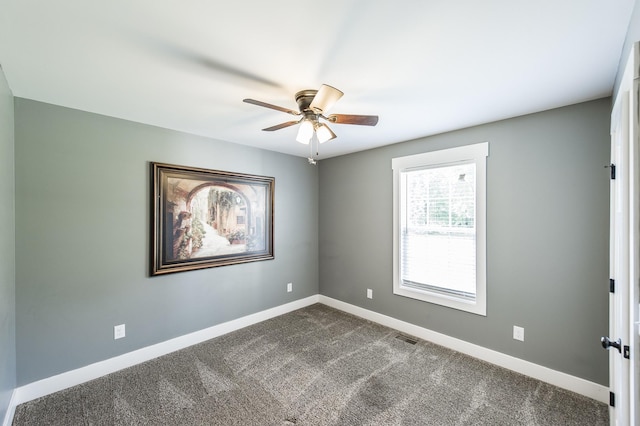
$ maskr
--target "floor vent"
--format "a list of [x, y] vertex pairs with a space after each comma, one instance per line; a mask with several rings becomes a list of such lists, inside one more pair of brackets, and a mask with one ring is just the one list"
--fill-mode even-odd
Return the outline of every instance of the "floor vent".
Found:
[[412, 345], [415, 345], [417, 342], [417, 340], [413, 338], [400, 334], [399, 333], [396, 337], [396, 338]]

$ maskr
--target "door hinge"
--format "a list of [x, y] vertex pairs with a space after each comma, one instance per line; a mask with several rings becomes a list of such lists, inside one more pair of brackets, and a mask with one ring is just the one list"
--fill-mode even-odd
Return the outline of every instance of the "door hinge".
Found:
[[609, 282], [609, 289], [610, 293], [615, 293], [615, 281], [614, 279], [610, 279]]
[[616, 178], [616, 165], [612, 163], [609, 165], [610, 171], [610, 178], [613, 180], [617, 179]]
[[611, 407], [615, 407], [615, 394], [612, 392], [610, 392], [609, 397], [609, 404]]
[[627, 359], [630, 359], [630, 346], [626, 345], [623, 348], [623, 357]]

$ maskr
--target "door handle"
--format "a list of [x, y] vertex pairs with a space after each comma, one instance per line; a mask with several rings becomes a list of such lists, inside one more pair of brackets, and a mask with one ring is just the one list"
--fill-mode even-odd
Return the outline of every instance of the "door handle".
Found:
[[608, 336], [607, 338], [606, 336], [601, 338], [601, 341], [602, 347], [608, 350], [611, 346], [612, 347], [616, 348], [621, 354], [622, 352], [622, 342], [620, 338], [616, 341], [611, 341]]

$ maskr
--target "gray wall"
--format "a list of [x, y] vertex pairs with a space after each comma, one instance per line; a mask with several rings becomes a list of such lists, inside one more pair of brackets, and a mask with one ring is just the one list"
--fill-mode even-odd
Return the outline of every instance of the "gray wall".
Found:
[[14, 208], [15, 204], [14, 175], [14, 110], [13, 97], [5, 79], [4, 73], [0, 67], [0, 201], [0, 246], [0, 422], [5, 416], [16, 381], [15, 344], [15, 226]]
[[[609, 128], [610, 98], [590, 102], [489, 124], [331, 159], [320, 162], [320, 288], [321, 294], [538, 364], [608, 386], [608, 353], [600, 348], [599, 339], [608, 331], [608, 188]], [[391, 158], [484, 141], [489, 141], [487, 192], [487, 250], [488, 264], [487, 287], [487, 316], [483, 317], [399, 296], [392, 295], [392, 181]], [[525, 327], [525, 342], [512, 340], [512, 325]], [[366, 299], [366, 288], [373, 288], [374, 299]]]
[[[223, 142], [28, 100], [15, 98], [16, 179], [16, 278], [17, 385], [24, 384], [318, 293], [318, 172], [304, 159]], [[266, 261], [153, 277], [148, 276], [150, 161], [270, 176], [275, 176], [275, 260]], [[126, 338], [113, 341], [113, 325], [126, 323]], [[294, 292], [286, 293], [287, 282], [293, 282]]]

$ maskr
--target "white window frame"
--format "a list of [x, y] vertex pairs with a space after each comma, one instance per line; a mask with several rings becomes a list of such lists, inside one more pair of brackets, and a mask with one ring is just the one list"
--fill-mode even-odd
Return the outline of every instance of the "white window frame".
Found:
[[[401, 157], [392, 159], [393, 179], [393, 294], [408, 297], [468, 312], [480, 315], [486, 316], [486, 158], [489, 153], [489, 142], [485, 142], [476, 144]], [[452, 166], [461, 163], [475, 163], [476, 169], [476, 210], [475, 214], [476, 222], [476, 296], [475, 301], [459, 298], [454, 295], [444, 294], [402, 286], [401, 269], [401, 248], [402, 225], [401, 216], [401, 174], [406, 171], [428, 168]]]

